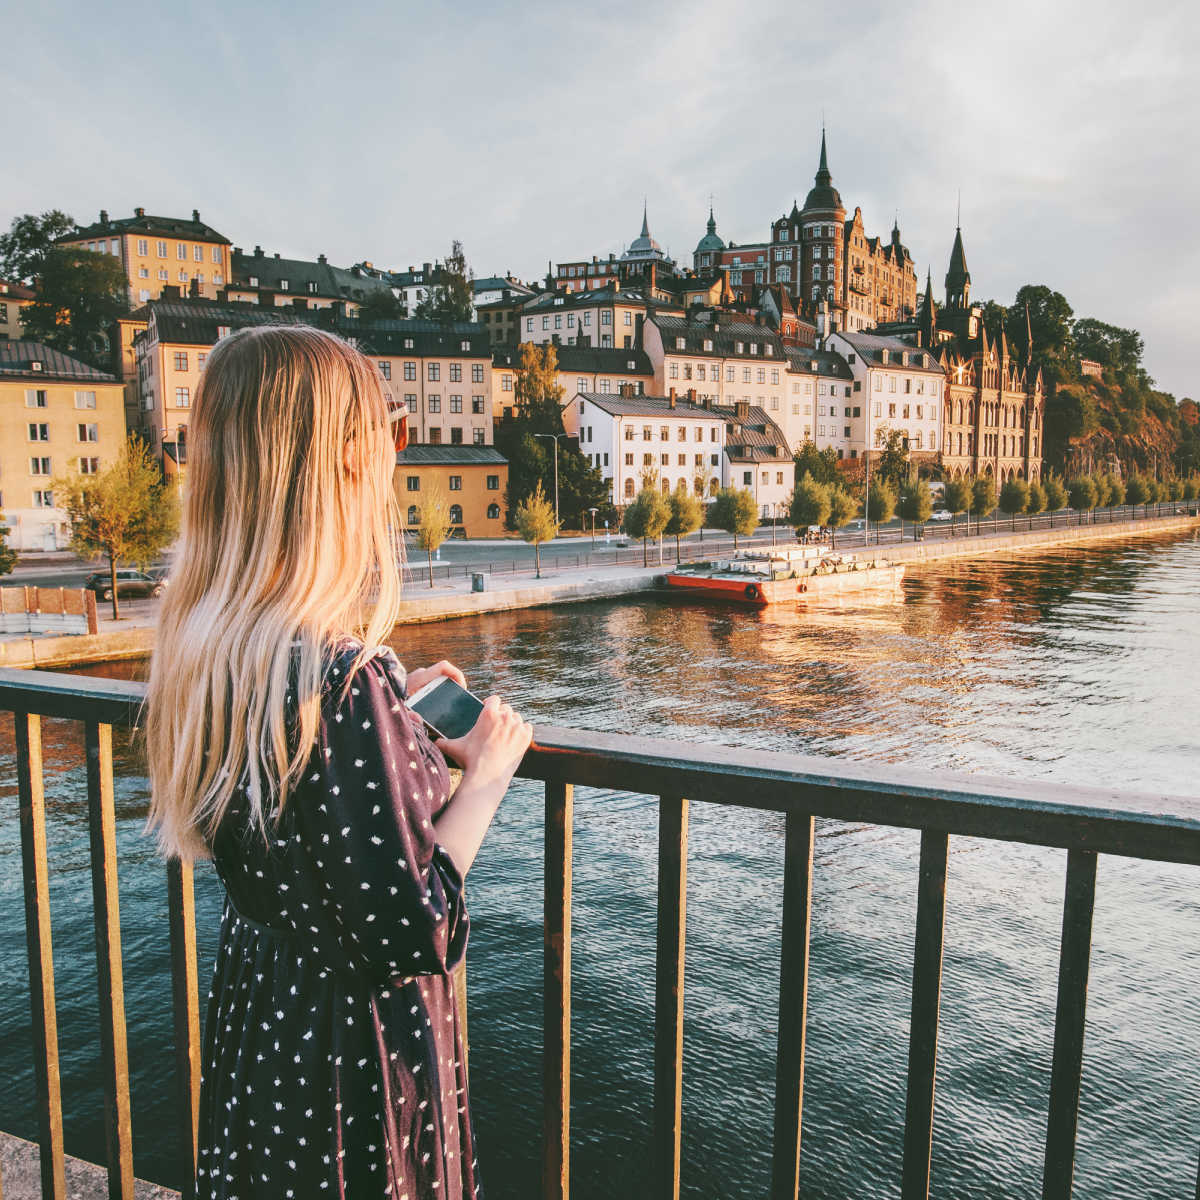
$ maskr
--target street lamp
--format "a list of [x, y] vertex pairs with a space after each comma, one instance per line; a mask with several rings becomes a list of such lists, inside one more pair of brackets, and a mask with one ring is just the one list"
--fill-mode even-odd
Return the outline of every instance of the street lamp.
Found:
[[592, 536], [592, 545], [595, 546], [595, 523], [596, 515], [598, 511], [598, 507], [590, 507], [588, 511], [590, 512], [592, 521], [592, 528], [591, 532]]
[[559, 437], [560, 438], [569, 436], [565, 433], [559, 434], [533, 434], [537, 438], [549, 438], [554, 440], [554, 469], [555, 521], [557, 526], [559, 519], [559, 499], [558, 476], [558, 450], [557, 445]]

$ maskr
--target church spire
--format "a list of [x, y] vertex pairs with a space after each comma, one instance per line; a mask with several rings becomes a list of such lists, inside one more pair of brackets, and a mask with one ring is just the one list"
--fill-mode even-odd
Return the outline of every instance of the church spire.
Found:
[[648, 225], [648, 211], [646, 199], [644, 199], [643, 223], [640, 236], [646, 238], [650, 236]]
[[918, 320], [918, 326], [920, 337], [920, 344], [932, 349], [936, 341], [936, 310], [932, 291], [931, 270], [927, 269], [927, 281]]
[[1031, 328], [1031, 322], [1028, 299], [1025, 303], [1026, 344], [1025, 361], [1026, 367], [1032, 366], [1033, 358], [1033, 342]]
[[966, 308], [968, 305], [971, 281], [965, 258], [961, 229], [961, 224], [957, 228], [945, 282], [948, 306], [958, 308]]
[[711, 235], [716, 235], [716, 223], [712, 204], [710, 200], [710, 211], [707, 226], [707, 233]]
[[823, 124], [822, 131], [819, 167], [815, 179], [818, 186], [827, 186], [831, 183], [832, 179], [827, 160], [826, 134]]

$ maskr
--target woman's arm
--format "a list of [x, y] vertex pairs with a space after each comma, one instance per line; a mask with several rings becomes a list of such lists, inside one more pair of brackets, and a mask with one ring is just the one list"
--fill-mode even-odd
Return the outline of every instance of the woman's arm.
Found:
[[435, 820], [437, 841], [449, 855], [461, 875], [466, 877], [498, 807], [532, 739], [532, 727], [495, 695], [486, 700], [479, 718], [470, 732], [459, 739], [437, 739], [439, 749], [463, 768], [463, 777], [451, 799]]

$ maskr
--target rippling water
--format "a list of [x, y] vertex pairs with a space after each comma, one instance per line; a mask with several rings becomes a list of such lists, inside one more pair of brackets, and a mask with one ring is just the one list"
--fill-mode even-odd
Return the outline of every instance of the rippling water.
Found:
[[[1200, 542], [1193, 538], [1141, 540], [922, 570], [905, 581], [903, 601], [812, 614], [673, 607], [653, 599], [523, 612], [400, 630], [394, 645], [412, 665], [445, 656], [460, 662], [477, 691], [500, 690], [537, 722], [1024, 777], [1196, 794], [1199, 743], [1193, 670], [1200, 657]], [[1046, 1118], [1065, 854], [958, 837], [951, 842], [932, 1195], [950, 1200], [1038, 1195]], [[1200, 933], [1195, 870], [1106, 857], [1100, 860], [1075, 1196], [1100, 1200], [1193, 1196], [1200, 1139]], [[803, 1194], [841, 1200], [895, 1196], [900, 1168], [918, 849], [917, 833], [822, 821], [815, 852], [808, 1056], [802, 1160]], [[685, 1017], [683, 1192], [688, 1197], [758, 1197], [768, 1189], [777, 1012], [783, 827], [778, 815], [694, 804], [691, 817]], [[649, 1164], [657, 816], [651, 798], [576, 790], [573, 1057], [573, 1194], [582, 1200], [641, 1195]], [[519, 783], [503, 806], [469, 882], [474, 926], [469, 968], [472, 1085], [485, 1183], [491, 1198], [534, 1196], [540, 1161], [541, 915], [541, 788]], [[95, 1068], [96, 1010], [80, 735], [68, 725], [46, 724], [46, 759], [57, 977], [69, 1151], [102, 1157], [101, 1105]], [[125, 965], [138, 1174], [172, 1180], [164, 1127], [172, 1118], [165, 881], [140, 830], [145, 783], [120, 741], [117, 787]], [[8, 724], [0, 784], [0, 1068], [7, 1083], [0, 1126], [34, 1136], [15, 786]], [[219, 900], [210, 871], [197, 876], [202, 973], [211, 963]]]

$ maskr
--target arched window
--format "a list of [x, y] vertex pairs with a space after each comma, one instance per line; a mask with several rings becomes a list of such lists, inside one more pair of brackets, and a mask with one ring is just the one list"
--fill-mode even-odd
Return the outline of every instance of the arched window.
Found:
[[419, 518], [417, 506], [411, 504], [407, 511], [407, 521], [408, 525], [414, 527], [419, 524]]
[[661, 490], [664, 495], [669, 495], [671, 490], [669, 480], [664, 477], [661, 481]]
[[831, 285], [827, 289], [827, 297], [828, 301], [833, 302], [834, 300], [834, 289]]
[[821, 266], [818, 264], [814, 264], [812, 271], [812, 276], [814, 280], [821, 280]]
[[820, 298], [820, 286], [814, 286], [812, 292], [812, 297], [813, 301], [818, 301]]
[[177, 460], [180, 465], [186, 465], [187, 461], [187, 425], [181, 425], [177, 428], [176, 439]]
[[461, 505], [453, 504], [449, 510], [449, 520], [452, 525], [463, 525], [463, 511]]
[[632, 478], [627, 478], [624, 483], [624, 496], [631, 499], [634, 497], [634, 482]]
[[499, 519], [500, 515], [500, 508], [498, 504], [493, 503], [488, 506], [487, 513], [487, 518], [491, 520]]

